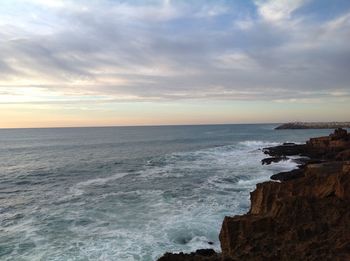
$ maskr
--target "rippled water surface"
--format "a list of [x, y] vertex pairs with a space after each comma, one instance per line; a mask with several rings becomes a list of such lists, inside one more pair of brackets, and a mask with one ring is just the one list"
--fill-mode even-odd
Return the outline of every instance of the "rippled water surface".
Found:
[[260, 149], [264, 147], [287, 141], [302, 142], [310, 137], [328, 134], [329, 130], [293, 130], [273, 131], [274, 125], [215, 125], [209, 126], [183, 126], [35, 129], [0, 130], [0, 260], [154, 260], [166, 251], [188, 251], [210, 247], [220, 250], [218, 234], [224, 216], [244, 213], [249, 207], [249, 192], [254, 189], [256, 183], [267, 180], [271, 174], [295, 167], [291, 161], [268, 166], [261, 166], [260, 161], [264, 156]]

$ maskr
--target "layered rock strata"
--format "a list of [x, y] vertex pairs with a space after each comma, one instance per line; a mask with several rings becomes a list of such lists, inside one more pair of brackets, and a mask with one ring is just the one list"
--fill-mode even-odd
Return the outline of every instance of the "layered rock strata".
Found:
[[350, 135], [344, 129], [337, 129], [331, 136], [310, 139], [306, 144], [299, 145], [290, 143], [279, 146], [264, 149], [265, 153], [272, 157], [270, 161], [266, 159], [262, 162], [268, 164], [279, 160], [284, 160], [293, 155], [300, 156], [298, 169], [277, 174], [272, 177], [275, 181], [270, 181], [258, 184], [256, 188], [251, 194], [251, 206], [249, 212], [244, 215], [224, 218], [220, 234], [222, 254], [216, 254], [212, 250], [208, 250], [211, 254], [204, 257], [197, 253], [187, 254], [167, 254], [159, 260], [165, 261], [170, 260], [298, 260], [350, 260]]

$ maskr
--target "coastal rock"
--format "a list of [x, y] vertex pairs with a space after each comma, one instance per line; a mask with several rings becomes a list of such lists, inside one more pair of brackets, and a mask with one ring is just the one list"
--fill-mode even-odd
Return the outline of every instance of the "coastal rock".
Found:
[[220, 254], [216, 253], [213, 249], [200, 249], [195, 252], [189, 254], [185, 254], [181, 252], [177, 254], [169, 253], [164, 254], [161, 258], [158, 259], [158, 261], [221, 261], [223, 260]]
[[291, 123], [287, 123], [280, 125], [274, 129], [277, 129], [275, 130], [292, 129], [326, 129], [345, 128], [350, 128], [350, 122], [289, 122]]
[[346, 150], [340, 152], [336, 155], [335, 159], [341, 161], [350, 161], [350, 149]]
[[222, 226], [219, 237], [221, 244], [222, 254], [209, 251], [210, 255], [202, 255], [198, 252], [189, 254], [167, 254], [158, 260], [186, 260], [194, 261], [201, 260], [277, 260], [318, 260], [350, 260], [350, 163], [348, 159], [350, 151], [349, 134], [344, 130], [339, 129], [329, 136], [310, 139], [307, 143], [302, 145], [288, 144], [264, 149], [265, 153], [273, 157], [265, 162], [273, 163], [276, 158], [300, 154], [307, 156], [307, 160], [302, 161], [298, 169], [273, 175], [271, 178], [281, 182], [269, 181], [258, 184], [250, 196], [251, 206], [248, 214], [231, 217], [225, 217]]
[[304, 171], [301, 169], [293, 169], [295, 170], [285, 172], [281, 172], [277, 174], [272, 175], [270, 178], [273, 180], [286, 181], [295, 179], [299, 178], [304, 177]]
[[[270, 181], [258, 184], [256, 188], [251, 194], [251, 209], [246, 215], [231, 217], [225, 217], [220, 234], [220, 239], [222, 250], [222, 256], [234, 260], [350, 260], [350, 161], [346, 160], [350, 153], [349, 134], [344, 130], [336, 130], [331, 136], [310, 139], [304, 147], [294, 147], [297, 155], [302, 153], [309, 157], [309, 161], [305, 162], [300, 168], [287, 172], [275, 174], [271, 178], [282, 182]], [[285, 155], [285, 145], [266, 149], [266, 153], [274, 157]]]
[[332, 140], [348, 140], [349, 138], [347, 131], [347, 130], [340, 128], [339, 128], [334, 131], [335, 132], [329, 135]]
[[[288, 157], [297, 155], [307, 157], [301, 165], [309, 163], [335, 159], [336, 160], [345, 160], [349, 159], [350, 155], [350, 151], [344, 152], [350, 148], [350, 136], [345, 129], [338, 128], [334, 132], [328, 136], [312, 138], [304, 144], [285, 143], [281, 145], [273, 147], [264, 148], [263, 151], [266, 154], [270, 156], [270, 158], [263, 159], [262, 162], [264, 164], [269, 164], [273, 162], [277, 162], [280, 160], [288, 160]], [[298, 159], [301, 161], [302, 157]]]
[[251, 193], [251, 208], [248, 214], [241, 216], [225, 217], [220, 234], [220, 238], [223, 256], [236, 260], [350, 260], [350, 232], [350, 163], [339, 163], [316, 164], [305, 169], [305, 176], [301, 178], [290, 181], [278, 183], [274, 182], [265, 182], [257, 185], [256, 190]]
[[262, 165], [270, 165], [272, 163], [277, 163], [281, 161], [287, 160], [288, 158], [284, 156], [280, 157], [274, 157], [266, 158], [261, 160]]
[[346, 130], [342, 129], [336, 129], [334, 133], [324, 137], [312, 138], [306, 142], [306, 148], [307, 154], [312, 156], [314, 158], [330, 160], [335, 159], [337, 154], [341, 152], [350, 148], [350, 134], [348, 134]]
[[307, 147], [305, 144], [291, 144], [287, 143], [289, 144], [285, 144], [277, 146], [265, 148], [263, 150], [264, 153], [269, 155], [272, 157], [284, 157], [288, 156], [301, 155], [305, 154], [308, 148]]

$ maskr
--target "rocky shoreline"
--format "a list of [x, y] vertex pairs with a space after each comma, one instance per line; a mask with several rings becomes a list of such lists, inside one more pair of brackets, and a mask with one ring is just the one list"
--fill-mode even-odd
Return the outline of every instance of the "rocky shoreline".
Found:
[[186, 261], [253, 260], [350, 260], [350, 136], [345, 129], [338, 129], [330, 135], [325, 137], [312, 138], [304, 144], [285, 143], [279, 146], [266, 148], [262, 151], [270, 157], [262, 160], [262, 164], [269, 164], [292, 157], [299, 165], [297, 169], [276, 174], [271, 177], [273, 181], [261, 182], [251, 194], [251, 206], [248, 214], [225, 218], [219, 235], [222, 253], [217, 253], [210, 249], [202, 249], [190, 254], [181, 253], [177, 254], [166, 253], [158, 261], [171, 261], [182, 260]]
[[287, 123], [280, 125], [275, 128], [276, 130], [291, 129], [327, 129], [346, 128], [350, 128], [350, 122], [289, 122], [291, 123]]

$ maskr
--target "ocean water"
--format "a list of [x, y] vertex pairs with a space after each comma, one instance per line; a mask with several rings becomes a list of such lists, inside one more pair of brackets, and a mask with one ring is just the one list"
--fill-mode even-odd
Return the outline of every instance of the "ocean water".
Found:
[[295, 164], [290, 161], [262, 167], [260, 160], [265, 157], [260, 148], [286, 142], [302, 142], [311, 137], [329, 134], [330, 130], [273, 130], [275, 125], [253, 125], [168, 126], [158, 127], [57, 128], [49, 129], [0, 129], [0, 260], [154, 260], [165, 252], [189, 252], [199, 248], [213, 248], [220, 251], [218, 236], [224, 215], [242, 214], [249, 209], [249, 192], [255, 188], [256, 183], [268, 180], [271, 174], [294, 168]]

